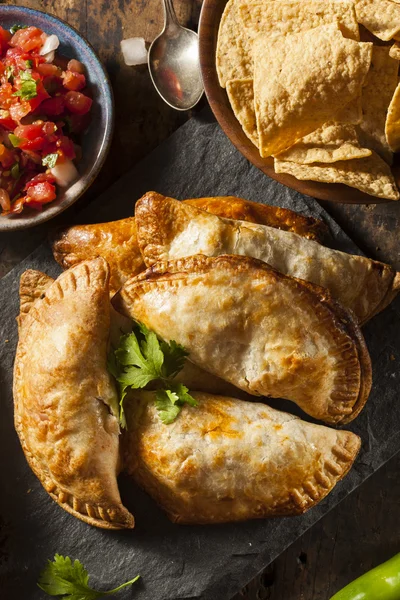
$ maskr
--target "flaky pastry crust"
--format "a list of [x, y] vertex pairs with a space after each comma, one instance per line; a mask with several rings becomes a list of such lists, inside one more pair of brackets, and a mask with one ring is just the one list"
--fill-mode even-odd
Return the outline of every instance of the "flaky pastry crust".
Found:
[[[134, 518], [122, 504], [117, 484], [119, 461], [118, 399], [114, 384], [106, 368], [107, 346], [110, 328], [109, 269], [104, 259], [98, 258], [80, 264], [63, 274], [53, 283], [42, 273], [29, 271], [21, 279], [21, 314], [19, 320], [19, 339], [14, 368], [14, 391], [15, 425], [27, 461], [47, 492], [62, 508], [89, 524], [108, 529], [133, 528]], [[40, 287], [28, 291], [37, 281]]]
[[[100, 256], [107, 260], [111, 270], [110, 283], [110, 290], [112, 294], [116, 292], [128, 278], [144, 270], [145, 266], [137, 242], [135, 218], [131, 217], [126, 219], [105, 223], [72, 226], [59, 229], [51, 235], [51, 243], [55, 259], [64, 270], [69, 268], [85, 260]], [[268, 206], [234, 197], [223, 197], [188, 199], [183, 202], [222, 217], [241, 219], [245, 221], [264, 224], [288, 231], [293, 231], [306, 238], [321, 241], [326, 237], [328, 229], [324, 223], [311, 217], [305, 217], [289, 210], [273, 206]], [[151, 191], [147, 196], [156, 193]]]
[[173, 339], [185, 347], [194, 363], [251, 394], [285, 398], [296, 402], [307, 414], [330, 423], [345, 423], [351, 421], [364, 406], [371, 388], [371, 363], [363, 337], [351, 312], [344, 309], [323, 289], [304, 281], [288, 277], [258, 260], [239, 256], [225, 255], [218, 257], [193, 256], [174, 261], [157, 263], [143, 273], [127, 282], [113, 300], [114, 307], [125, 315], [144, 323], [162, 338], [168, 340]]
[[327, 288], [338, 301], [353, 311], [361, 325], [387, 305], [398, 294], [398, 287], [395, 283], [396, 272], [388, 265], [357, 255], [352, 255], [325, 247], [292, 231], [285, 231], [263, 225], [218, 217], [158, 194], [150, 193], [139, 200], [136, 206], [136, 222], [139, 247], [146, 265], [149, 266], [160, 260], [171, 260], [198, 254], [213, 256], [224, 254], [234, 254], [248, 256], [262, 260], [283, 273]]
[[233, 398], [192, 392], [198, 403], [198, 408], [185, 406], [173, 425], [165, 426], [161, 421], [154, 406], [154, 399], [152, 393], [135, 391], [127, 398], [126, 409], [128, 429], [123, 435], [125, 467], [139, 485], [149, 493], [167, 513], [172, 522], [197, 524], [239, 521], [249, 519], [302, 514], [323, 499], [350, 469], [360, 448], [360, 438], [350, 432], [307, 423], [292, 415], [275, 410], [264, 404], [244, 402]]

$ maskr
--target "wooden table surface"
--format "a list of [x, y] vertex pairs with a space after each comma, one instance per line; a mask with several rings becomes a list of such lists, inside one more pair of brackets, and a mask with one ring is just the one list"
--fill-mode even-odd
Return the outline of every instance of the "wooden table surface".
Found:
[[[328, 600], [332, 594], [349, 581], [400, 550], [400, 513], [397, 508], [400, 494], [400, 481], [397, 476], [400, 466], [400, 455], [391, 460], [387, 465], [303, 536], [240, 593], [234, 600]], [[161, 0], [23, 0], [15, 0], [7, 3], [20, 4], [55, 14], [70, 23], [88, 38], [103, 60], [110, 75], [115, 95], [116, 107], [116, 127], [113, 146], [102, 173], [85, 197], [56, 221], [63, 223], [76, 219], [76, 213], [87, 203], [130, 168], [189, 118], [192, 114], [175, 112], [161, 101], [151, 84], [146, 66], [125, 67], [120, 51], [120, 41], [126, 37], [140, 36], [150, 43], [162, 28]], [[400, 207], [399, 203], [363, 206], [324, 204], [326, 208], [369, 256], [388, 262], [400, 270], [400, 238], [399, 233]], [[2, 276], [27, 255], [45, 238], [49, 225], [45, 224], [31, 230], [0, 235], [0, 276]], [[187, 26], [196, 29], [202, 0], [174, 0], [179, 20]]]

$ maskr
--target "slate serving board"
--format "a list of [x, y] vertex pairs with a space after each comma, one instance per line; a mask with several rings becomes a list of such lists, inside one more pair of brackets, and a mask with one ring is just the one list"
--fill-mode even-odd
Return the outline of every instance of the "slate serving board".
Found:
[[[400, 300], [395, 303], [365, 327], [364, 331], [373, 362], [374, 387], [366, 408], [350, 428], [363, 437], [362, 451], [352, 471], [323, 502], [303, 516], [216, 526], [180, 526], [171, 524], [150, 498], [122, 475], [120, 482], [123, 499], [136, 517], [137, 527], [131, 532], [107, 532], [90, 527], [67, 514], [50, 499], [28, 467], [13, 427], [12, 388], [12, 368], [17, 336], [15, 320], [18, 310], [19, 275], [27, 268], [37, 268], [55, 277], [60, 271], [45, 243], [0, 281], [0, 397], [1, 407], [0, 430], [0, 587], [2, 600], [38, 600], [47, 597], [35, 585], [39, 573], [49, 558], [58, 553], [81, 559], [92, 575], [91, 583], [105, 590], [140, 573], [142, 578], [133, 588], [120, 594], [121, 599], [168, 600], [199, 598], [206, 600], [227, 600], [304, 532], [360, 484], [400, 449], [400, 403], [398, 398], [400, 349]], [[206, 110], [190, 121], [79, 215], [80, 222], [112, 220], [133, 214], [134, 200], [150, 189], [179, 198], [213, 195], [237, 195], [261, 202], [283, 206], [324, 219], [330, 227], [334, 245], [349, 252], [360, 253], [358, 249], [322, 208], [314, 201], [269, 179], [251, 165], [235, 150]]]

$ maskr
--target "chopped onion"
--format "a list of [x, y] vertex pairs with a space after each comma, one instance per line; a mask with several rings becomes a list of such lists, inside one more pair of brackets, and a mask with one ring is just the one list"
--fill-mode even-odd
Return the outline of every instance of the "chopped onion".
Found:
[[54, 34], [47, 36], [39, 54], [42, 56], [44, 56], [58, 49], [60, 43], [58, 37]]
[[51, 168], [50, 171], [55, 178], [57, 184], [61, 187], [65, 187], [72, 184], [79, 176], [79, 174], [74, 164], [71, 160], [65, 160], [64, 162], [55, 165], [55, 167]]
[[131, 66], [139, 65], [147, 63], [147, 51], [145, 45], [145, 39], [137, 37], [126, 39], [121, 41], [121, 49], [124, 59], [126, 65]]
[[55, 52], [54, 50], [44, 55], [45, 61], [47, 63], [52, 63], [54, 60], [55, 56]]

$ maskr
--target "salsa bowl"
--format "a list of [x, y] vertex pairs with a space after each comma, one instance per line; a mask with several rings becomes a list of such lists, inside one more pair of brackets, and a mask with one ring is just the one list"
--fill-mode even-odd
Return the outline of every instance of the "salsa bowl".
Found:
[[26, 206], [21, 214], [0, 217], [0, 231], [9, 231], [29, 228], [49, 220], [64, 211], [75, 202], [91, 185], [101, 169], [110, 146], [113, 131], [114, 109], [112, 89], [107, 73], [91, 45], [72, 27], [60, 19], [49, 14], [26, 7], [0, 4], [0, 25], [7, 30], [16, 24], [23, 25], [35, 26], [49, 34], [54, 34], [59, 38], [60, 44], [57, 52], [66, 58], [75, 59], [83, 63], [86, 69], [87, 86], [90, 90], [93, 98], [89, 126], [82, 136], [82, 156], [76, 165], [80, 177], [67, 188], [58, 188], [56, 200], [44, 205], [41, 211]]

